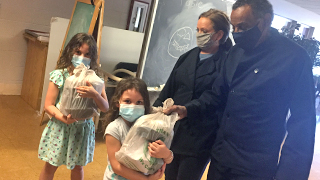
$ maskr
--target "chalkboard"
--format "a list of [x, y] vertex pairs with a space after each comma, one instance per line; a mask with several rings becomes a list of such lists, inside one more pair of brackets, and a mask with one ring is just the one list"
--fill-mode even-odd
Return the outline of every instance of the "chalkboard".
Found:
[[196, 46], [196, 29], [198, 18], [201, 13], [213, 8], [221, 10], [227, 13], [227, 2], [224, 0], [159, 0], [156, 9], [152, 26], [152, 32], [151, 30], [149, 45], [146, 49], [146, 57], [144, 61], [144, 67], [142, 64], [142, 79], [146, 82], [148, 86], [158, 86], [166, 82], [179, 56]]
[[76, 0], [72, 15], [70, 19], [68, 28], [65, 37], [62, 47], [63, 50], [67, 44], [74, 35], [78, 33], [84, 32], [90, 34], [92, 34], [97, 20], [98, 15], [99, 15], [102, 4], [102, 0], [95, 0], [93, 5], [92, 3], [91, 5], [91, 0]]
[[[91, 22], [95, 6], [86, 4], [87, 3], [78, 2], [76, 5], [76, 10], [73, 15], [69, 30], [66, 40], [66, 42], [69, 42], [72, 37], [76, 34], [80, 32], [88, 32]], [[65, 45], [64, 48], [66, 45], [65, 43]]]

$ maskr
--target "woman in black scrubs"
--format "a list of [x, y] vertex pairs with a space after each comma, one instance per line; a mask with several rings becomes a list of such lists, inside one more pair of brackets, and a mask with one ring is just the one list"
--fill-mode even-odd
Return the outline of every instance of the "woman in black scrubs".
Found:
[[[191, 100], [199, 98], [204, 91], [211, 89], [212, 84], [222, 69], [227, 52], [232, 45], [231, 41], [228, 37], [230, 28], [229, 19], [227, 15], [220, 10], [211, 9], [206, 12], [202, 13], [199, 17], [197, 25], [197, 45], [199, 46], [194, 48], [180, 56], [173, 69], [169, 78], [159, 96], [153, 105], [155, 107], [162, 106], [162, 103], [168, 98], [173, 98], [176, 105], [184, 105]], [[215, 112], [207, 112], [197, 119], [189, 122], [187, 118], [177, 121], [174, 130], [175, 132], [171, 147], [174, 154], [174, 158], [171, 164], [168, 164], [165, 171], [165, 176], [166, 180], [195, 180], [200, 179], [210, 159], [209, 153], [215, 138], [219, 120], [222, 115], [223, 107]]]

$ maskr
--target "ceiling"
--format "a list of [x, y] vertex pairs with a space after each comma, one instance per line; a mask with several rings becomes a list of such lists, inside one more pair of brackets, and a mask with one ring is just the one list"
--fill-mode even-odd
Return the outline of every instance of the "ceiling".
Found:
[[286, 1], [296, 5], [313, 12], [319, 14], [320, 16], [320, 0], [286, 0]]

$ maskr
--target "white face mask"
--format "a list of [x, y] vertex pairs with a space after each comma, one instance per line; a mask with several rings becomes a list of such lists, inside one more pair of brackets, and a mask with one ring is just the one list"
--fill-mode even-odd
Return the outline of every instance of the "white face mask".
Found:
[[90, 65], [91, 59], [86, 57], [75, 55], [74, 54], [71, 61], [75, 68], [76, 67], [78, 66], [82, 63], [86, 66], [88, 67]]
[[209, 48], [213, 46], [214, 45], [214, 41], [211, 38], [214, 33], [215, 35], [215, 32], [211, 33], [201, 33], [197, 32], [196, 35], [197, 41], [197, 45], [200, 49], [204, 50]]
[[134, 122], [135, 121], [140, 117], [144, 115], [145, 111], [144, 105], [138, 105], [124, 104], [120, 104], [119, 113], [120, 116], [126, 120], [130, 122]]

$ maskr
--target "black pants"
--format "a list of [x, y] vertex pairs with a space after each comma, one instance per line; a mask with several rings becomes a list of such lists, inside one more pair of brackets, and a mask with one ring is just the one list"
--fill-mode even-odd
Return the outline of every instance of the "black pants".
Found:
[[207, 155], [200, 157], [188, 156], [184, 155], [174, 154], [174, 158], [172, 162], [166, 166], [165, 175], [165, 179], [168, 180], [200, 180], [208, 162], [210, 161], [210, 157]]
[[218, 163], [213, 160], [211, 160], [207, 177], [207, 180], [271, 180], [273, 179], [271, 175], [271, 177], [259, 177], [246, 174], [230, 168], [218, 165]]

